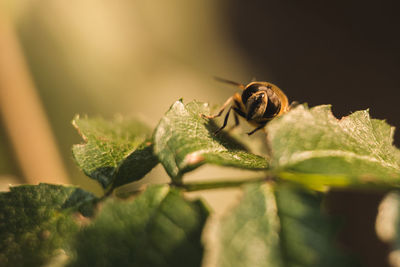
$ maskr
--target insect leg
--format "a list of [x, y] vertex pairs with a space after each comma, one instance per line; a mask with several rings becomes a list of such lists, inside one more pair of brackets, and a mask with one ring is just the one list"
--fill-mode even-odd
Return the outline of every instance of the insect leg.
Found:
[[[238, 116], [236, 112], [232, 113], [234, 114], [235, 124], [228, 130], [230, 131], [237, 127], [239, 124], [239, 120]], [[235, 112], [235, 109], [234, 110]]]
[[237, 114], [235, 112], [234, 114], [235, 123], [234, 127], [237, 127], [239, 124], [239, 119]]
[[256, 128], [252, 131], [247, 133], [248, 135], [252, 135], [253, 134], [257, 131], [265, 127], [266, 124], [262, 124]]
[[235, 107], [233, 108], [236, 113], [241, 116], [241, 117], [246, 118], [246, 114], [242, 111], [239, 109]]
[[[234, 112], [233, 113], [233, 115], [235, 119], [235, 124], [231, 126], [228, 130], [228, 132], [232, 131], [234, 129], [238, 126], [239, 126], [239, 119], [238, 115]], [[234, 111], [235, 111], [234, 107], [233, 109], [232, 107], [233, 111]]]
[[226, 102], [223, 105], [217, 114], [213, 115], [209, 115], [201, 114], [201, 116], [206, 118], [211, 119], [221, 116], [221, 115], [225, 109], [230, 103], [232, 101], [232, 97], [231, 97], [229, 98], [228, 98]]
[[230, 112], [232, 108], [231, 106], [228, 110], [228, 111], [225, 116], [223, 124], [218, 130], [213, 133], [216, 134], [217, 134], [226, 127]]

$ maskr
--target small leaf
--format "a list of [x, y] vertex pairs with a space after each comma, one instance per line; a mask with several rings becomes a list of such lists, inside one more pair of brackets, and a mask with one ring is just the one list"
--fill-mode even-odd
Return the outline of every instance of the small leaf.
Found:
[[127, 119], [117, 118], [112, 121], [107, 121], [101, 118], [92, 118], [94, 119], [76, 117], [73, 121], [73, 124], [77, 129], [84, 140], [85, 144], [73, 145], [73, 155], [80, 168], [90, 177], [96, 180], [105, 188], [112, 188], [141, 179], [146, 174], [159, 162], [153, 154], [152, 149], [152, 144], [148, 140], [151, 134], [151, 130], [143, 123], [133, 119]]
[[244, 146], [237, 141], [225, 134], [214, 135], [215, 130], [219, 128], [212, 121], [202, 118], [200, 114], [209, 114], [210, 111], [207, 104], [199, 102], [191, 102], [185, 106], [181, 101], [177, 101], [172, 106], [159, 123], [154, 133], [154, 151], [168, 173], [176, 182], [180, 182], [183, 174], [200, 166], [205, 163], [255, 170], [260, 170], [268, 168], [268, 161], [264, 158], [247, 152]]
[[335, 231], [331, 220], [320, 211], [321, 198], [317, 195], [302, 191], [293, 187], [281, 186], [275, 188], [267, 184], [254, 184], [246, 187], [244, 196], [239, 204], [228, 217], [224, 218], [221, 224], [220, 243], [220, 256], [218, 266], [224, 267], [247, 266], [257, 267], [268, 266], [278, 267], [283, 266], [347, 266], [348, 263], [346, 257], [342, 256], [334, 245], [334, 237]]
[[10, 188], [10, 192], [0, 192], [0, 266], [41, 266], [61, 250], [69, 251], [69, 242], [78, 229], [77, 225], [72, 214], [86, 207], [86, 203], [90, 203], [95, 199], [93, 195], [78, 188], [70, 186], [64, 186], [44, 184], [36, 185], [27, 185]]
[[389, 126], [386, 122], [370, 118], [368, 111], [358, 111], [338, 121], [333, 115], [330, 106], [326, 105], [319, 106], [309, 109], [302, 105], [283, 116], [272, 121], [267, 125], [268, 137], [270, 141], [273, 156], [270, 167], [283, 172], [281, 177], [290, 179], [299, 178], [298, 182], [305, 183], [311, 182], [317, 184], [319, 179], [327, 185], [345, 185], [369, 183], [400, 183], [400, 151], [392, 145], [394, 128]]
[[93, 223], [84, 229], [79, 235], [76, 241], [76, 257], [70, 266], [200, 266], [203, 252], [203, 248], [201, 244], [201, 235], [208, 213], [201, 201], [186, 201], [177, 189], [170, 189], [166, 186], [151, 186], [133, 201], [107, 200]]

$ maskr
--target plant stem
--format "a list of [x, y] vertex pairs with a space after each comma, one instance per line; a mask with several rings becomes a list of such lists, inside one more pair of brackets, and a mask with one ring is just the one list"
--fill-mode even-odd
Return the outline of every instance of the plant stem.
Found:
[[182, 188], [189, 192], [196, 191], [212, 189], [229, 188], [234, 187], [238, 187], [244, 184], [258, 182], [265, 181], [271, 179], [271, 177], [259, 177], [255, 178], [250, 178], [233, 181], [232, 180], [212, 181], [198, 182], [194, 182], [176, 185], [174, 186]]

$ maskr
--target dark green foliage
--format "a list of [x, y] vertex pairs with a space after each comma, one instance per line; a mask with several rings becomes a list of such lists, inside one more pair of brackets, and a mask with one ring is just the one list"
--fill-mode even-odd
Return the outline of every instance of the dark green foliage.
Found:
[[244, 196], [240, 203], [229, 216], [224, 219], [221, 226], [220, 242], [221, 248], [218, 266], [252, 266], [256, 267], [269, 266], [327, 266], [350, 266], [351, 262], [341, 255], [335, 244], [335, 231], [332, 220], [320, 211], [321, 196], [292, 186], [273, 186], [266, 184], [254, 184], [246, 187]]
[[[19, 186], [0, 194], [0, 266], [39, 266], [56, 263], [57, 255], [67, 255], [61, 263], [70, 266], [201, 266], [204, 255], [202, 234], [209, 212], [201, 200], [189, 200], [182, 195], [185, 190], [191, 191], [244, 185], [244, 195], [240, 202], [222, 222], [218, 236], [220, 247], [217, 266], [261, 266], [307, 267], [312, 266], [355, 266], [335, 244], [336, 228], [332, 219], [321, 210], [323, 194], [319, 192], [331, 187], [392, 189], [400, 187], [400, 151], [392, 145], [394, 129], [383, 121], [371, 119], [367, 111], [359, 111], [339, 120], [333, 117], [329, 106], [320, 106], [310, 109], [302, 105], [267, 124], [270, 158], [251, 154], [245, 146], [225, 132], [213, 135], [218, 126], [212, 120], [204, 119], [200, 114], [209, 114], [208, 105], [198, 102], [185, 104], [178, 100], [168, 110], [152, 134], [149, 128], [137, 120], [117, 118], [111, 121], [76, 117], [73, 122], [86, 143], [73, 146], [73, 154], [79, 167], [90, 177], [99, 182], [107, 192], [101, 199], [96, 199], [89, 193], [74, 187], [43, 184], [36, 186]], [[183, 175], [206, 163], [249, 170], [266, 170], [265, 175], [249, 180], [206, 181], [184, 184]], [[116, 187], [138, 180], [144, 176], [160, 161], [172, 180], [172, 185], [152, 185], [140, 194], [125, 192], [127, 199], [123, 200], [111, 194]], [[393, 216], [383, 220], [389, 227], [376, 226], [383, 239], [392, 243], [394, 260], [399, 253], [399, 194], [394, 192], [383, 202]]]
[[76, 257], [70, 266], [155, 266], [201, 266], [203, 248], [200, 240], [203, 227], [208, 216], [208, 212], [201, 201], [186, 201], [178, 190], [171, 189], [167, 186], [154, 186], [149, 188], [133, 201], [109, 200], [104, 203], [99, 214], [91, 225], [81, 231], [76, 241]]
[[83, 204], [89, 205], [94, 199], [93, 195], [78, 188], [74, 187], [44, 184], [36, 185], [28, 185], [10, 188], [10, 192], [0, 193], [0, 266], [40, 266], [53, 256], [59, 253], [61, 249], [65, 251], [69, 250], [69, 242], [79, 229], [74, 216], [78, 212]]

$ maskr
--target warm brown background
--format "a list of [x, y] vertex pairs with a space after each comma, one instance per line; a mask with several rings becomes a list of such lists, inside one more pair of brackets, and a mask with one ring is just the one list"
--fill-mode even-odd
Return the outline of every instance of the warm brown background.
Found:
[[[288, 92], [291, 98], [303, 102], [308, 102], [311, 106], [323, 103], [332, 104], [335, 114], [342, 116], [356, 110], [369, 108], [374, 117], [385, 119], [393, 125], [400, 125], [400, 109], [398, 105], [398, 99], [400, 92], [400, 26], [399, 5], [394, 1], [304, 1], [271, 1], [251, 1], [246, 4], [241, 1], [231, 1], [227, 8], [229, 15], [228, 21], [236, 44], [251, 62], [253, 72], [256, 77], [264, 77], [266, 69], [273, 80]], [[400, 144], [400, 132], [396, 136], [397, 144]]]

